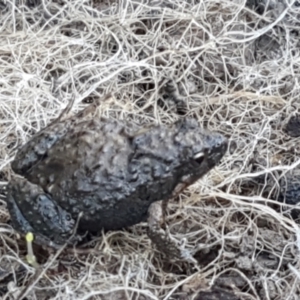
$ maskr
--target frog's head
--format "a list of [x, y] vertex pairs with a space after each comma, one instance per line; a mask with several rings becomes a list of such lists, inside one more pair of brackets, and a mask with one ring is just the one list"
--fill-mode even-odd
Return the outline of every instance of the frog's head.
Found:
[[185, 118], [176, 123], [177, 128], [175, 138], [175, 142], [180, 149], [182, 166], [184, 166], [184, 173], [187, 174], [196, 179], [201, 177], [218, 164], [227, 151], [228, 145], [228, 141], [226, 137], [219, 133], [206, 130], [201, 127], [195, 119]]

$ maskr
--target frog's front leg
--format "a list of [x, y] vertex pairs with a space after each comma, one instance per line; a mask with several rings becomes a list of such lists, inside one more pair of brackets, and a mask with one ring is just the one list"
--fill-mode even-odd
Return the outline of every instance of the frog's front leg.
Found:
[[[165, 223], [165, 210], [167, 206], [168, 200], [153, 202], [148, 209], [148, 235], [151, 240], [158, 250], [164, 254], [171, 259], [178, 259], [187, 261], [197, 265], [197, 262], [192, 255], [189, 250], [185, 249], [181, 242], [177, 240], [171, 236]], [[166, 229], [162, 229], [165, 225]]]

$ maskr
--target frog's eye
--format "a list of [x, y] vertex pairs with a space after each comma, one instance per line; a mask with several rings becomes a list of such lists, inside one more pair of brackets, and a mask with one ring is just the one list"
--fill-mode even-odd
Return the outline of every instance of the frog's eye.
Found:
[[72, 219], [70, 215], [68, 214], [66, 214], [65, 219], [67, 222], [70, 222]]
[[204, 153], [202, 152], [197, 153], [194, 157], [193, 157], [195, 161], [199, 164], [203, 164], [202, 163], [204, 159]]

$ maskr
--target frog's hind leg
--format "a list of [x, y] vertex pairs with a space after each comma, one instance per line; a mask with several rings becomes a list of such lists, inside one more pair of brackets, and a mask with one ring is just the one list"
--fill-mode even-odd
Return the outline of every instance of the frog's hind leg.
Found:
[[69, 213], [61, 208], [50, 195], [45, 193], [41, 187], [22, 178], [13, 178], [7, 186], [7, 196], [6, 200], [11, 219], [12, 226], [18, 231], [23, 234], [30, 232], [34, 233], [35, 241], [39, 244], [45, 244], [51, 247], [57, 248], [65, 243], [72, 234], [72, 231], [75, 225], [75, 221]]
[[[158, 250], [163, 253], [168, 257], [172, 259], [178, 259], [187, 261], [197, 265], [197, 262], [189, 251], [185, 249], [181, 242], [172, 237], [169, 232], [167, 227], [164, 223], [165, 219], [165, 212], [168, 201], [165, 200], [152, 203], [148, 210], [148, 235], [151, 240]], [[167, 229], [163, 229], [164, 226]]]

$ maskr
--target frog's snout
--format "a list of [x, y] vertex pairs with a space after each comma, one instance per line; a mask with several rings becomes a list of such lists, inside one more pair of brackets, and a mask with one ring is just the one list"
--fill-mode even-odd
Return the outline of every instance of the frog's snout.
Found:
[[223, 135], [219, 134], [219, 136], [216, 140], [215, 148], [220, 150], [218, 151], [224, 155], [226, 152], [228, 148], [228, 139]]
[[219, 133], [215, 133], [213, 137], [210, 136], [207, 140], [209, 152], [208, 150], [208, 159], [214, 164], [220, 163], [219, 162], [225, 154], [228, 148], [228, 139], [223, 135]]

